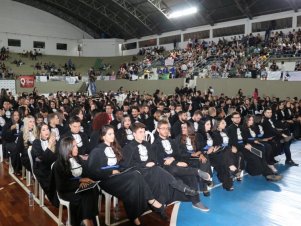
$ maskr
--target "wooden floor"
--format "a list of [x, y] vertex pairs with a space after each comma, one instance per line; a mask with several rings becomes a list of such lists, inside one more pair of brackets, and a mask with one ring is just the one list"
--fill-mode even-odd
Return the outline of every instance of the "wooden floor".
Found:
[[[8, 165], [6, 162], [0, 163], [0, 226], [43, 226], [41, 225], [53, 226], [58, 225], [36, 202], [33, 207], [29, 207], [28, 202], [28, 195], [24, 189], [9, 175], [8, 170]], [[140, 218], [142, 225], [147, 226], [151, 226], [155, 225], [166, 226], [170, 223], [162, 221], [155, 213], [150, 213], [145, 215]], [[126, 220], [125, 212], [120, 204], [121, 210], [119, 220], [114, 220], [114, 214], [112, 209], [111, 216], [111, 224], [125, 226], [132, 225], [128, 222], [122, 223], [117, 223]], [[49, 203], [45, 199], [45, 206], [56, 216], [58, 216], [58, 209], [54, 207]], [[100, 218], [100, 226], [106, 225], [104, 223], [104, 206], [102, 206], [102, 211], [99, 216]], [[167, 212], [170, 217], [173, 208], [173, 204], [167, 208]], [[21, 180], [21, 177], [18, 177], [19, 181], [21, 181], [25, 186], [25, 180]], [[31, 186], [28, 188], [33, 192], [33, 187]], [[64, 218], [66, 218], [66, 211], [64, 211]]]

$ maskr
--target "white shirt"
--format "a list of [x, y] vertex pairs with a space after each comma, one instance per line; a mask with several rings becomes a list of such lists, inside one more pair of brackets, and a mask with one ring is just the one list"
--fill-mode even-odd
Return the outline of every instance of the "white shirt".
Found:
[[170, 140], [162, 140], [162, 144], [164, 148], [164, 151], [168, 154], [172, 154], [173, 152], [171, 145], [169, 141]]
[[110, 147], [106, 147], [104, 151], [105, 154], [108, 159], [107, 164], [109, 166], [113, 166], [117, 164], [117, 159], [115, 154], [112, 148]]
[[140, 160], [144, 162], [148, 160], [148, 152], [145, 146], [141, 144], [139, 144], [138, 147], [139, 150]]

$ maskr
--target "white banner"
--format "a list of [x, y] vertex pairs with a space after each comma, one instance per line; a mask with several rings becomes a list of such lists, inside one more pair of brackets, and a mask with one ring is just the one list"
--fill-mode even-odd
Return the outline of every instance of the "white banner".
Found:
[[301, 71], [290, 71], [292, 72], [287, 72], [287, 74], [285, 72], [285, 75], [287, 75], [287, 79], [289, 81], [301, 81]]
[[36, 76], [36, 80], [39, 82], [47, 82], [47, 76]]
[[77, 77], [66, 77], [66, 82], [69, 84], [75, 84], [78, 79]]
[[296, 81], [301, 81], [301, 71], [285, 71], [284, 70], [283, 75], [281, 79], [281, 71], [268, 71], [267, 74], [267, 80], [279, 80]]
[[281, 76], [281, 71], [268, 71], [267, 76], [267, 80], [280, 80]]

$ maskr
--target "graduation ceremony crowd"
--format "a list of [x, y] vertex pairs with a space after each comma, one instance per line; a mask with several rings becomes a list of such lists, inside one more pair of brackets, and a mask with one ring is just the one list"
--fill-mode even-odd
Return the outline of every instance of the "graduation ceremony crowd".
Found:
[[[169, 220], [165, 210], [166, 205], [178, 201], [191, 202], [193, 207], [202, 211], [210, 211], [201, 201], [201, 195], [210, 196], [210, 189], [213, 185], [212, 176], [214, 170], [224, 189], [229, 192], [234, 190], [233, 180], [241, 181], [243, 172], [247, 172], [250, 176], [263, 175], [269, 183], [281, 180], [283, 176], [278, 173], [275, 156], [285, 154], [285, 164], [289, 166], [298, 166], [291, 157], [290, 145], [295, 139], [300, 139], [301, 113], [301, 101], [297, 97], [284, 99], [255, 96], [247, 97], [240, 91], [234, 98], [223, 95], [214, 95], [213, 89], [203, 92], [188, 88], [176, 89], [174, 94], [168, 95], [158, 90], [152, 95], [137, 92], [125, 91], [121, 88], [117, 92], [100, 92], [95, 96], [86, 96], [86, 94], [58, 92], [47, 97], [38, 94], [35, 90], [31, 93], [24, 93], [15, 99], [8, 91], [2, 88], [0, 99], [0, 134], [3, 146], [4, 160], [10, 158], [15, 174], [20, 174], [22, 166], [33, 172], [49, 200], [56, 206], [58, 205], [57, 192], [61, 198], [71, 202], [71, 226], [82, 225], [95, 226], [95, 217], [98, 213], [98, 197], [103, 190], [121, 200], [126, 213], [133, 225], [141, 225], [139, 218], [147, 210], [153, 210], [164, 222]], [[84, 188], [95, 182], [99, 182], [96, 187], [75, 193], [78, 188]], [[28, 153], [33, 157], [33, 169], [30, 163]], [[122, 102], [117, 96], [124, 96]]]

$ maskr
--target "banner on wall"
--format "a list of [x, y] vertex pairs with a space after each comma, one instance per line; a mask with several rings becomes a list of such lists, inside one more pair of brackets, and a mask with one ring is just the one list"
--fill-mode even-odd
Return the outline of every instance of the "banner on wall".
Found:
[[23, 88], [33, 88], [35, 83], [35, 77], [31, 75], [22, 75], [24, 76], [20, 76], [20, 87]]
[[292, 72], [287, 72], [287, 75], [286, 76], [288, 81], [301, 81], [301, 72], [299, 71], [290, 71]]
[[267, 80], [280, 80], [281, 76], [281, 71], [268, 71], [267, 76]]
[[[294, 81], [301, 81], [301, 71], [284, 71], [283, 74], [281, 71], [277, 71], [271, 72], [270, 70], [267, 74], [267, 80], [277, 80]], [[281, 73], [282, 73], [282, 77], [281, 78]]]

